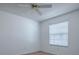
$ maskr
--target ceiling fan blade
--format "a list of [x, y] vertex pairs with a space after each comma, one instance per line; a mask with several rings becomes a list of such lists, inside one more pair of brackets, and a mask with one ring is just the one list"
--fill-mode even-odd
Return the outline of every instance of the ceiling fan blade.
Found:
[[37, 14], [42, 15], [42, 13], [37, 9], [39, 8], [33, 8], [39, 13]]
[[52, 8], [52, 4], [48, 5], [39, 5], [38, 8]]
[[30, 5], [28, 4], [27, 4], [23, 3], [25, 4], [22, 3], [20, 4], [16, 4], [20, 7], [28, 7]]

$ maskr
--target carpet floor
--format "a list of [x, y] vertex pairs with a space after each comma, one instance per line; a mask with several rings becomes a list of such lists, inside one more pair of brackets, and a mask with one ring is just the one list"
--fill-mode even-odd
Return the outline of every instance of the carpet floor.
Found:
[[53, 54], [41, 51], [39, 51], [35, 52], [26, 54], [23, 55], [53, 55]]

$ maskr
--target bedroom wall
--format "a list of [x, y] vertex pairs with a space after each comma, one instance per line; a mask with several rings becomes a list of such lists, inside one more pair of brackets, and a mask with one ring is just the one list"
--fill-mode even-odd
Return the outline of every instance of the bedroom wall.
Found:
[[[67, 55], [65, 54], [69, 55], [68, 54], [74, 55], [72, 54], [79, 54], [79, 45], [78, 47], [79, 43], [79, 10], [78, 10], [76, 11], [75, 11], [71, 13], [66, 14], [61, 16], [49, 19], [42, 22], [41, 23], [41, 50], [47, 52], [54, 54], [63, 55]], [[68, 38], [69, 42], [69, 46], [68, 47], [64, 47], [60, 46], [49, 45], [48, 32], [48, 28], [49, 24], [58, 23], [56, 22], [66, 21], [64, 20], [69, 20], [69, 37]]]
[[22, 16], [18, 16], [10, 13], [0, 11], [0, 52], [1, 56], [3, 53], [4, 55], [8, 54], [12, 55], [10, 54], [24, 54], [32, 52], [39, 51], [40, 49], [40, 45], [39, 40], [40, 42], [39, 37], [39, 23], [30, 19], [21, 17]]

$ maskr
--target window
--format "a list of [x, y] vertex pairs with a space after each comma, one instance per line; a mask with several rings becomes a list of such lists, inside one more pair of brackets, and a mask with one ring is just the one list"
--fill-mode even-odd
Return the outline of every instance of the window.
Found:
[[64, 22], [63, 22], [55, 24], [49, 25], [49, 44], [54, 45], [67, 46], [68, 46], [68, 21]]

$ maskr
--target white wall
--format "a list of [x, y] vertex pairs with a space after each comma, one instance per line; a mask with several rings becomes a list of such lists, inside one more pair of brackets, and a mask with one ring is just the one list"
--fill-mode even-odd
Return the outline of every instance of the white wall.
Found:
[[[38, 51], [40, 51], [40, 43], [41, 45], [41, 50], [47, 52], [54, 54], [79, 54], [79, 45], [78, 47], [79, 43], [79, 25], [78, 27], [79, 21], [79, 11], [74, 12], [66, 15], [60, 16], [62, 17], [52, 18], [46, 21], [40, 23], [40, 27], [39, 24], [39, 23], [30, 19], [21, 17], [16, 15], [5, 12], [0, 11], [0, 52], [1, 56], [3, 54], [22, 54]], [[50, 46], [48, 40], [48, 24], [50, 24], [63, 21], [65, 20], [69, 20], [70, 24], [69, 22], [69, 46], [67, 47], [54, 46]], [[41, 43], [40, 40], [40, 36], [41, 35]], [[41, 30], [41, 34], [40, 34], [40, 30]]]
[[[54, 54], [65, 54], [63, 55], [68, 54], [79, 54], [79, 11], [75, 11], [75, 12], [68, 14], [58, 17], [49, 19], [46, 21], [41, 22], [41, 50], [47, 52]], [[65, 20], [69, 20], [69, 46], [68, 47], [54, 46], [50, 46], [48, 40], [48, 25], [51, 24], [58, 22], [64, 21]]]
[[4, 12], [0, 11], [0, 54], [23, 54], [32, 52], [37, 51], [40, 49], [39, 44], [39, 23], [30, 19], [21, 17], [16, 15]]

